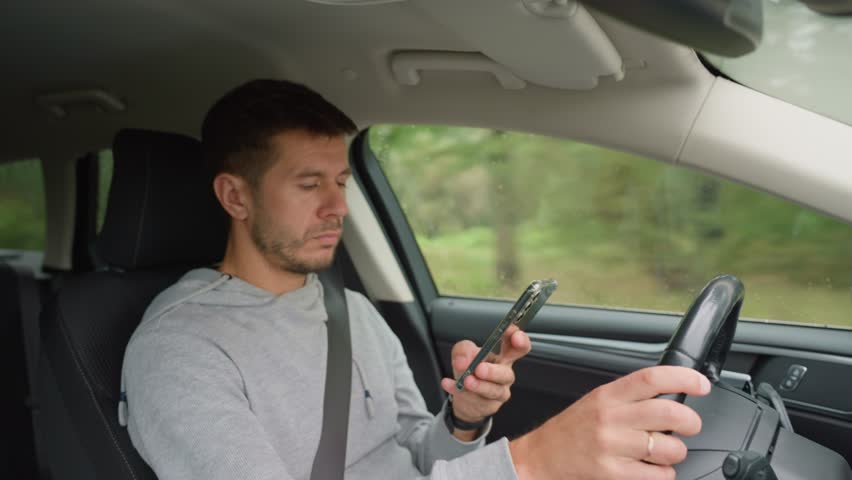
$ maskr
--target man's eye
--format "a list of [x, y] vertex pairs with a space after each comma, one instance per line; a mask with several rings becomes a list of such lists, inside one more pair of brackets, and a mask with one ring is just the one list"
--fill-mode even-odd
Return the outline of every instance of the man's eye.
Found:
[[319, 185], [318, 183], [313, 183], [315, 184], [303, 184], [299, 186], [304, 190], [312, 190], [316, 189]]
[[345, 189], [346, 187], [346, 182], [338, 182], [338, 184], [340, 187]]

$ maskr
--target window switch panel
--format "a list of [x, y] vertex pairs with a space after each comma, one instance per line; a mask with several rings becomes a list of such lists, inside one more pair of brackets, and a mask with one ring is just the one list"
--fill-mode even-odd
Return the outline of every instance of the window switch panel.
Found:
[[786, 374], [779, 384], [780, 390], [787, 391], [794, 391], [798, 386], [807, 371], [807, 367], [798, 364], [794, 364], [789, 367]]

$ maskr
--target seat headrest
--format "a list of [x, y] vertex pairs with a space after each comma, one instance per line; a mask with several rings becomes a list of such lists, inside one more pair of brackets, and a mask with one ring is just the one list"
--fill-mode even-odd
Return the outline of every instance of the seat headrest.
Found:
[[202, 158], [200, 143], [195, 139], [177, 134], [131, 129], [123, 129], [115, 136], [113, 147], [113, 174], [104, 223], [96, 244], [98, 256], [109, 266], [124, 269], [134, 269], [175, 265], [206, 265], [222, 259], [226, 243], [228, 224], [227, 217], [215, 196], [212, 185], [212, 177]]

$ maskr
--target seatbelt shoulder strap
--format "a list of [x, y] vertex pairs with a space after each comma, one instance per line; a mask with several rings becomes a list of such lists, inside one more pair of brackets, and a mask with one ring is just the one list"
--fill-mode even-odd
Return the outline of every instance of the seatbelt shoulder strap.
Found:
[[47, 478], [48, 472], [48, 467], [43, 444], [40, 411], [40, 399], [38, 389], [38, 378], [41, 355], [40, 347], [41, 343], [40, 332], [41, 290], [33, 270], [28, 267], [16, 265], [14, 269], [17, 276], [22, 329], [26, 357], [29, 392], [27, 402], [30, 409], [33, 429], [33, 440], [39, 478]]
[[328, 318], [327, 323], [328, 347], [323, 409], [323, 422], [318, 450], [314, 460], [310, 480], [343, 480], [346, 461], [346, 453], [352, 374], [352, 359], [349, 318], [344, 289], [342, 273], [336, 260], [331, 267], [318, 275], [323, 286], [324, 300]]

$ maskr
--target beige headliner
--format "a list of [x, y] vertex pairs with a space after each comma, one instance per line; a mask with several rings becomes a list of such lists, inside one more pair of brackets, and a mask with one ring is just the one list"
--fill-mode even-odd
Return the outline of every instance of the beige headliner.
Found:
[[[357, 7], [320, 5], [302, 0], [235, 2], [228, 0], [141, 0], [57, 2], [46, 8], [38, 2], [15, 0], [5, 5], [0, 38], [5, 75], [0, 95], [4, 112], [0, 134], [0, 161], [38, 156], [48, 163], [68, 161], [80, 153], [108, 146], [116, 129], [127, 126], [176, 131], [196, 135], [201, 118], [212, 101], [237, 83], [256, 77], [284, 77], [309, 84], [345, 110], [362, 128], [376, 123], [434, 123], [492, 127], [533, 132], [589, 142], [713, 172], [809, 205], [852, 221], [852, 179], [847, 152], [852, 151], [852, 128], [810, 113], [711, 75], [691, 49], [648, 35], [598, 13], [591, 12], [629, 68], [621, 82], [607, 76], [591, 91], [571, 91], [527, 84], [522, 90], [505, 90], [492, 76], [481, 72], [425, 73], [419, 86], [399, 85], [391, 72], [390, 54], [398, 50], [471, 51], [477, 49], [463, 38], [476, 38], [476, 29], [489, 29], [486, 16], [462, 32], [445, 25], [431, 0], [421, 0]], [[65, 119], [53, 118], [34, 103], [36, 94], [93, 86], [114, 92], [128, 104], [126, 113], [73, 112]], [[541, 62], [570, 62], [572, 58], [561, 58], [559, 47], [530, 48], [530, 55], [541, 55]], [[56, 197], [72, 197], [57, 186]], [[452, 8], [453, 2], [441, 1], [442, 8]]]
[[[427, 74], [420, 86], [401, 86], [392, 78], [388, 57], [392, 50], [470, 51], [472, 47], [412, 2], [356, 7], [337, 7], [296, 0], [255, 2], [158, 0], [151, 2], [85, 0], [43, 8], [33, 2], [14, 0], [3, 22], [2, 45], [7, 74], [1, 94], [6, 115], [0, 139], [4, 159], [49, 154], [51, 149], [66, 154], [108, 145], [114, 130], [121, 126], [151, 127], [195, 134], [204, 111], [218, 95], [248, 78], [267, 76], [285, 77], [307, 83], [338, 104], [363, 127], [377, 122], [452, 123], [519, 129], [574, 138], [627, 149], [669, 160], [673, 159], [713, 79], [691, 50], [662, 41], [598, 15], [598, 21], [626, 61], [645, 61], [646, 68], [630, 70], [622, 82], [604, 79], [599, 87], [586, 93], [532, 86], [518, 91], [503, 90], [491, 76], [481, 73]], [[126, 113], [73, 112], [67, 119], [55, 119], [35, 105], [35, 94], [81, 87], [100, 87], [117, 93], [129, 105]], [[343, 70], [354, 71], [358, 78], [349, 80]], [[572, 61], [566, 59], [541, 58], [545, 61]]]

